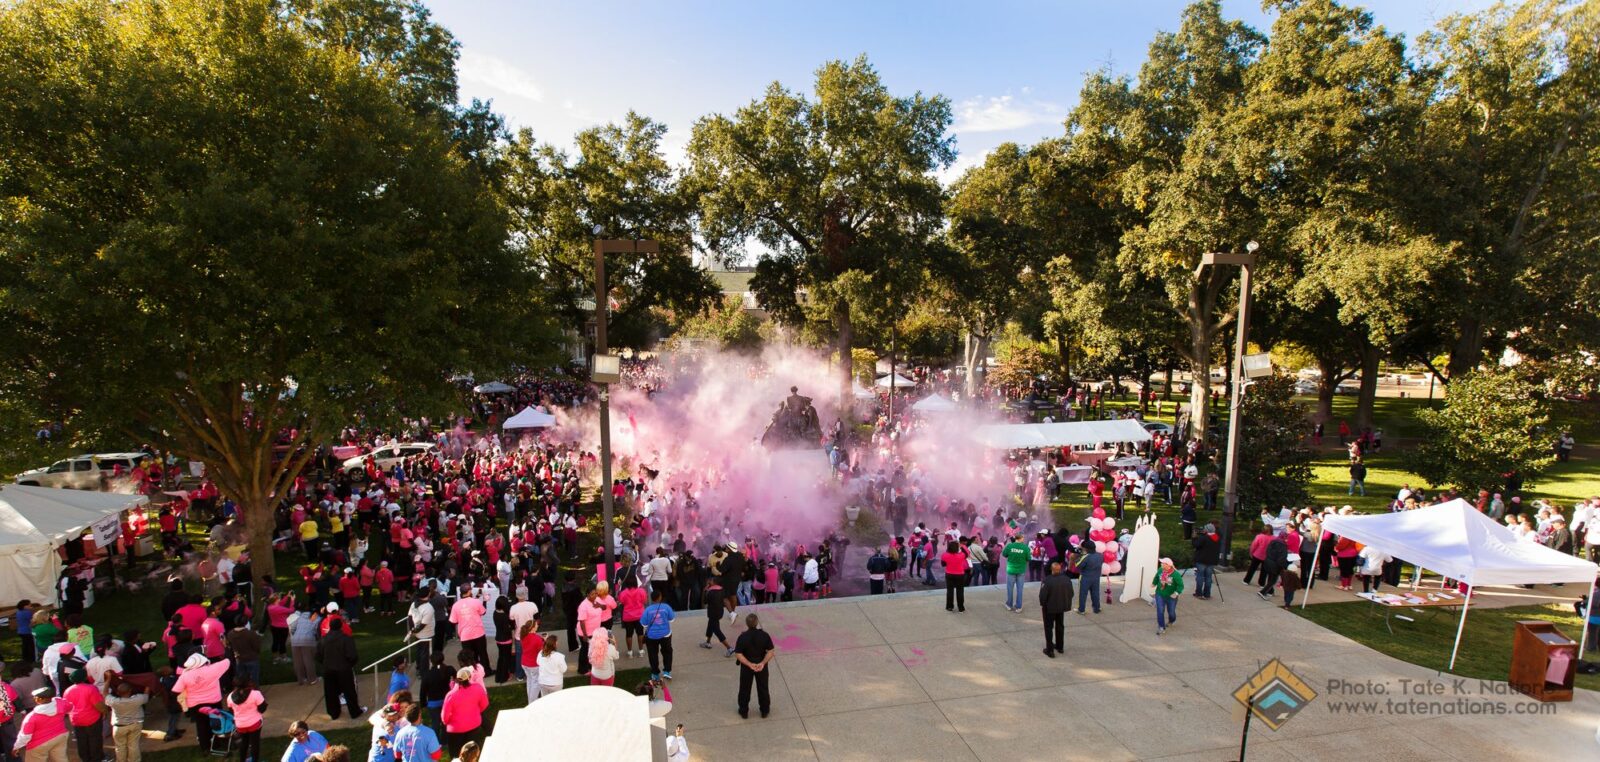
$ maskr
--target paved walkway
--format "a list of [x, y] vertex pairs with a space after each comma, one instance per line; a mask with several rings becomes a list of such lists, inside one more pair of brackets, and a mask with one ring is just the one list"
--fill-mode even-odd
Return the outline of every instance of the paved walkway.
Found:
[[[970, 590], [967, 614], [946, 613], [939, 592], [757, 607], [780, 649], [772, 675], [773, 710], [770, 718], [742, 720], [734, 713], [738, 671], [720, 652], [694, 648], [702, 617], [679, 620], [671, 723], [683, 723], [697, 760], [1095, 760], [1236, 760], [1243, 712], [1230, 694], [1265, 662], [1277, 656], [1321, 695], [1276, 732], [1253, 725], [1248, 760], [1339, 760], [1379, 755], [1390, 760], [1594, 759], [1600, 695], [1582, 690], [1574, 703], [1554, 705], [1555, 715], [1412, 717], [1381, 701], [1402, 699], [1403, 680], [1444, 689], [1434, 700], [1471, 700], [1474, 711], [1513, 712], [1548, 706], [1466, 682], [1459, 696], [1450, 680], [1430, 670], [1394, 660], [1245, 594], [1204, 602], [1187, 597], [1179, 605], [1179, 623], [1158, 638], [1152, 608], [1140, 602], [1107, 606], [1101, 615], [1067, 616], [1066, 655], [1050, 660], [1043, 655], [1035, 587], [1030, 586], [1024, 615], [1005, 612], [999, 587]], [[1330, 690], [1331, 679], [1383, 685], [1379, 705], [1335, 713], [1345, 700], [1375, 698]], [[1221, 583], [1245, 590], [1236, 574]]]

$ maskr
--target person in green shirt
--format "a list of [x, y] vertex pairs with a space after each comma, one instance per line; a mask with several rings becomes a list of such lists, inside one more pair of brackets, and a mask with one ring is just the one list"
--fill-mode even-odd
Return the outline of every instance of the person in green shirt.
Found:
[[45, 609], [36, 613], [32, 626], [32, 631], [38, 654], [42, 655], [57, 642], [57, 638], [62, 631], [57, 622], [52, 611]]
[[1030, 555], [1029, 545], [1022, 540], [1021, 533], [1012, 534], [1011, 540], [1001, 549], [1001, 555], [1006, 559], [1006, 609], [1018, 613], [1022, 612], [1023, 590], [1026, 570]]
[[1175, 623], [1178, 598], [1184, 590], [1183, 575], [1177, 572], [1171, 558], [1161, 558], [1159, 571], [1153, 583], [1154, 589], [1154, 601], [1157, 613], [1158, 635], [1163, 634], [1167, 626]]

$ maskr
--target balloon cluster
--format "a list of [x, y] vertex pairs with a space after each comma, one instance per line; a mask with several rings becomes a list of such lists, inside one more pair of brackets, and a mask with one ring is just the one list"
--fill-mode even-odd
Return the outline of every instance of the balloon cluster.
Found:
[[1089, 541], [1093, 543], [1094, 551], [1102, 554], [1104, 559], [1104, 571], [1108, 574], [1116, 574], [1122, 569], [1118, 557], [1118, 547], [1114, 527], [1117, 520], [1107, 517], [1103, 508], [1094, 508], [1088, 522], [1090, 529], [1088, 533]]

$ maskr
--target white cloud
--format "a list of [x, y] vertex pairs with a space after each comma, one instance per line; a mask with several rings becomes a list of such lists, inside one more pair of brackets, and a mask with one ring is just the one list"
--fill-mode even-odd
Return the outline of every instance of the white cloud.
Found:
[[[1019, 100], [1011, 94], [997, 96], [978, 96], [961, 101], [955, 105], [955, 122], [953, 129], [956, 134], [1009, 131], [1032, 127], [1042, 124], [1062, 121], [1066, 114], [1066, 109], [1057, 104], [1033, 100]], [[1024, 95], [1030, 92], [1028, 88], [1023, 88]]]
[[542, 102], [545, 93], [532, 76], [511, 63], [499, 58], [463, 48], [458, 64], [458, 73], [462, 82], [496, 91], [501, 94], [536, 102]]

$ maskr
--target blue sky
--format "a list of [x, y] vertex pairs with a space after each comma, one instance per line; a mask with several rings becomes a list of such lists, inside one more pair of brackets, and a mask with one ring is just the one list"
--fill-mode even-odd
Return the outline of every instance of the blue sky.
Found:
[[[1184, 2], [1158, 0], [929, 2], [812, 0], [807, 2], [681, 0], [672, 2], [457, 0], [427, 0], [437, 19], [453, 32], [462, 45], [460, 71], [462, 99], [489, 98], [514, 127], [530, 127], [540, 139], [564, 145], [582, 128], [617, 120], [631, 108], [668, 125], [668, 157], [679, 160], [694, 120], [708, 113], [728, 113], [756, 97], [775, 79], [796, 90], [809, 90], [813, 71], [823, 61], [866, 53], [894, 94], [939, 93], [953, 101], [959, 158], [947, 180], [1005, 140], [1026, 143], [1059, 133], [1086, 73], [1107, 66], [1120, 73], [1135, 73], [1155, 32], [1176, 28]], [[1368, 5], [1378, 23], [1413, 40], [1449, 14], [1486, 7], [1486, 0], [1386, 0]], [[1254, 0], [1227, 0], [1224, 11], [1265, 31], [1272, 20]]]

